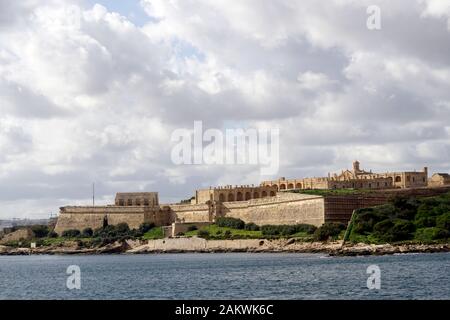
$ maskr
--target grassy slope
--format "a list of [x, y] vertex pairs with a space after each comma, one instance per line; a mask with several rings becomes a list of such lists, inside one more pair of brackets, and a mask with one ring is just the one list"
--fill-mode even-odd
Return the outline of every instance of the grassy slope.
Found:
[[164, 238], [164, 236], [163, 229], [160, 227], [154, 227], [143, 235], [142, 239], [146, 240], [159, 239]]

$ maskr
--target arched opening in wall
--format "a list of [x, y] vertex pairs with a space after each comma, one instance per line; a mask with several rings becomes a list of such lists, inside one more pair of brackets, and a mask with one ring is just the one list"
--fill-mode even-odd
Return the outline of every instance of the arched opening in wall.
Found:
[[395, 178], [395, 182], [401, 182], [401, 177], [400, 176], [396, 176]]
[[228, 201], [234, 201], [234, 194], [230, 193], [228, 196]]
[[148, 199], [144, 199], [144, 206], [149, 206], [149, 200]]
[[293, 189], [294, 187], [295, 186], [291, 183], [289, 183], [287, 187], [289, 189]]
[[279, 189], [282, 190], [286, 190], [286, 185], [285, 184], [281, 184]]
[[254, 199], [259, 198], [259, 193], [258, 192], [254, 192], [253, 198], [256, 198]]
[[134, 205], [132, 203], [132, 199], [128, 199], [127, 201], [127, 205], [130, 206]]
[[270, 191], [270, 196], [273, 197], [277, 194], [273, 191]]
[[250, 192], [246, 192], [245, 196], [245, 200], [250, 200], [251, 198], [251, 193]]
[[107, 227], [108, 225], [108, 218], [106, 214], [103, 218], [103, 228]]
[[135, 205], [138, 206], [142, 205], [141, 204], [141, 203], [140, 199], [136, 199], [135, 201]]
[[224, 202], [225, 200], [225, 195], [221, 193], [220, 195], [219, 193], [219, 201]]
[[262, 191], [262, 197], [261, 195], [262, 198], [267, 197], [267, 192], [266, 191]]
[[243, 195], [240, 191], [239, 193], [238, 191], [236, 200], [238, 201], [242, 201], [243, 199]]
[[296, 189], [301, 189], [302, 187], [301, 183], [297, 183], [296, 185]]
[[120, 206], [124, 206], [125, 204], [124, 200], [123, 199], [119, 199], [118, 204]]
[[369, 188], [372, 188], [372, 184], [370, 182], [368, 185]]

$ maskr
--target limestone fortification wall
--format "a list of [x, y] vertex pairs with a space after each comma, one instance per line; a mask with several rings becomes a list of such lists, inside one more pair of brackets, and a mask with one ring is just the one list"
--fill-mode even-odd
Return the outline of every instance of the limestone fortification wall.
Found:
[[192, 222], [208, 222], [212, 220], [210, 208], [209, 204], [192, 204], [182, 205], [175, 204], [171, 205], [167, 205], [171, 213], [171, 221], [176, 222], [183, 222], [187, 223]]
[[5, 235], [0, 241], [0, 244], [4, 244], [9, 242], [11, 241], [15, 241], [26, 240], [31, 239], [34, 235], [32, 231], [28, 228], [23, 228], [25, 229], [20, 229], [13, 232]]
[[138, 206], [121, 207], [115, 206], [100, 206], [96, 207], [65, 207], [61, 208], [60, 214], [54, 231], [60, 234], [65, 230], [74, 229], [82, 230], [89, 227], [93, 229], [102, 227], [106, 218], [108, 225], [116, 225], [120, 223], [127, 223], [131, 229], [139, 227], [142, 223], [146, 222], [153, 223], [158, 226], [166, 225], [170, 223], [170, 216], [168, 211], [157, 208]]
[[258, 239], [227, 240], [207, 240], [200, 238], [192, 237], [194, 238], [177, 238], [167, 239], [149, 240], [147, 245], [145, 245], [147, 251], [151, 252], [154, 251], [194, 251], [223, 250], [229, 249], [238, 250], [240, 249], [245, 251], [249, 249], [256, 249], [262, 246], [262, 243], [270, 243], [270, 242]]
[[252, 222], [259, 225], [274, 224], [295, 224], [304, 223], [319, 226], [324, 223], [324, 200], [321, 196], [281, 193], [274, 197], [254, 199], [248, 201], [236, 202], [224, 202], [221, 206], [219, 215], [237, 218], [241, 219], [247, 223]]

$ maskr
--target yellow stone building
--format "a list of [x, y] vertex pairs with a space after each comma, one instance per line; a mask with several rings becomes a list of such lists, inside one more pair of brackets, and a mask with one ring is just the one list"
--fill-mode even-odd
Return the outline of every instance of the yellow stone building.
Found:
[[385, 189], [426, 187], [428, 184], [428, 168], [424, 166], [423, 171], [407, 171], [397, 172], [375, 173], [369, 171], [361, 170], [359, 161], [353, 161], [353, 170], [344, 170], [339, 174], [328, 174], [328, 177], [301, 178], [297, 179], [287, 179], [283, 177], [277, 180], [267, 181], [262, 181], [261, 186], [275, 186], [278, 191], [297, 189], [345, 189], [349, 188], [356, 189]]

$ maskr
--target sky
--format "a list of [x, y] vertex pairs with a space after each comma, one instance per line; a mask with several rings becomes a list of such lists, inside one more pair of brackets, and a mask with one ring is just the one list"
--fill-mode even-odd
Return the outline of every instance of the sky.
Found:
[[[363, 169], [376, 171], [420, 170], [427, 165], [431, 172], [450, 172], [450, 0], [301, 0], [241, 0], [143, 0], [139, 1], [51, 0], [0, 1], [0, 218], [20, 217], [41, 218], [57, 213], [62, 205], [90, 205], [95, 182], [97, 204], [112, 203], [115, 192], [138, 191], [158, 191], [162, 202], [174, 202], [191, 197], [195, 189], [218, 185], [257, 184], [261, 181], [280, 177], [295, 178], [322, 176], [351, 167], [351, 162], [358, 158]], [[179, 128], [193, 129], [194, 121], [202, 121], [204, 128], [279, 128], [280, 170], [272, 176], [262, 176], [258, 165], [176, 165], [171, 159], [171, 134]], [[373, 31], [366, 26], [369, 5], [380, 7], [381, 29]]]

